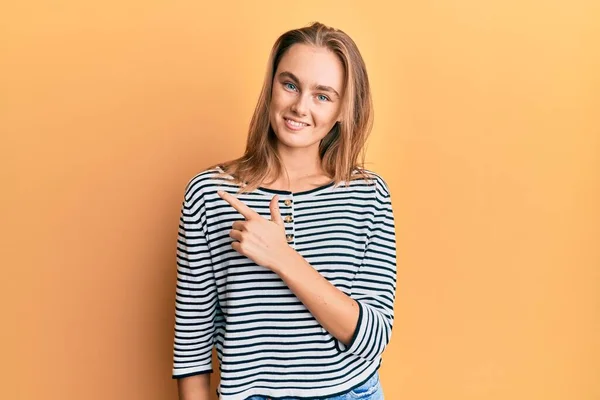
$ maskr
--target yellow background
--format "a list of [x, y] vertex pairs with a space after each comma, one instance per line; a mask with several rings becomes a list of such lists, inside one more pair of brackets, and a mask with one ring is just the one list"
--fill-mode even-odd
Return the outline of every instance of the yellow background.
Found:
[[461, 1], [457, 0], [389, 2], [311, 1], [82, 1], [5, 1], [0, 10], [0, 81], [2, 274], [0, 296], [2, 311], [0, 399], [176, 399], [175, 381], [170, 380], [174, 313], [175, 245], [179, 208], [186, 182], [205, 166], [241, 155], [245, 145], [246, 131], [259, 92], [270, 47], [280, 33], [316, 20], [341, 28], [354, 37], [366, 60], [373, 88], [376, 120], [368, 151], [368, 166], [383, 175], [392, 189], [397, 226], [398, 280], [396, 320], [391, 344], [385, 352], [381, 376], [387, 400], [543, 399], [600, 400], [600, 56], [600, 3], [596, 1]]

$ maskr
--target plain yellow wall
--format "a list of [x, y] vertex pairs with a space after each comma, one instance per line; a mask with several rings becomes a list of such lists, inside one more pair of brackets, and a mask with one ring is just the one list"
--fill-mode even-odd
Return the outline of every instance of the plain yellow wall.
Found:
[[600, 7], [598, 1], [501, 1], [447, 0], [418, 2], [336, 1], [269, 2], [139, 1], [5, 1], [0, 10], [0, 81], [2, 274], [0, 291], [2, 311], [0, 399], [176, 399], [175, 381], [170, 380], [174, 312], [175, 246], [179, 208], [186, 182], [207, 165], [241, 155], [271, 44], [284, 31], [316, 20], [341, 28], [354, 38], [366, 59], [374, 94], [376, 120], [368, 151], [368, 166], [382, 174], [392, 188], [397, 225], [398, 255], [397, 313], [392, 341], [385, 354], [381, 374], [387, 400], [543, 399], [600, 400], [600, 56]]

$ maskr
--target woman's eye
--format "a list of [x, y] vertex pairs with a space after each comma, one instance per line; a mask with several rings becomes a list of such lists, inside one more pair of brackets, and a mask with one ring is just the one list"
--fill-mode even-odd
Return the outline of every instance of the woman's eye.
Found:
[[329, 101], [329, 98], [327, 96], [320, 94], [322, 95], [318, 95], [317, 98], [321, 101]]
[[295, 91], [296, 90], [296, 86], [294, 84], [287, 82], [288, 83], [284, 83], [284, 85], [287, 89]]

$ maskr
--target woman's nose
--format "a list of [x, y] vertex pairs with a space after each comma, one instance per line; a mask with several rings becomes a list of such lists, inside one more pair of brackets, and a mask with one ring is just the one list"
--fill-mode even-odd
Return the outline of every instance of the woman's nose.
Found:
[[293, 112], [297, 113], [298, 115], [303, 116], [307, 114], [308, 110], [308, 96], [300, 95], [296, 98], [296, 99], [291, 108]]

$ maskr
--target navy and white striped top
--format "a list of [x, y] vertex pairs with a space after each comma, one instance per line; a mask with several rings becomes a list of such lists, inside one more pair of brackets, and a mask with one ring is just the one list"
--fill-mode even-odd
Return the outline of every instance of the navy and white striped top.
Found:
[[[383, 179], [373, 171], [365, 170], [373, 178], [370, 184], [365, 179], [352, 180], [349, 186], [329, 184], [310, 190], [295, 193], [259, 187], [250, 193], [236, 194], [239, 186], [231, 182], [231, 176], [217, 177], [222, 169], [218, 167], [200, 172], [187, 185], [182, 206], [177, 247], [177, 274], [173, 378], [212, 372], [211, 357], [214, 344], [220, 365], [219, 399], [242, 400], [253, 395], [312, 399], [346, 393], [372, 376], [381, 364], [381, 355], [390, 339], [393, 324], [396, 281], [396, 253], [394, 220], [389, 189]], [[360, 315], [351, 343], [347, 346], [327, 332], [274, 272], [258, 265], [232, 248], [229, 233], [234, 222], [245, 218], [217, 194], [217, 190], [228, 191], [265, 218], [270, 218], [269, 203], [275, 193], [279, 195], [279, 205], [289, 244], [332, 284], [358, 302]]]

